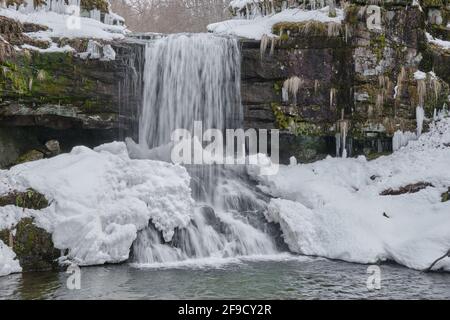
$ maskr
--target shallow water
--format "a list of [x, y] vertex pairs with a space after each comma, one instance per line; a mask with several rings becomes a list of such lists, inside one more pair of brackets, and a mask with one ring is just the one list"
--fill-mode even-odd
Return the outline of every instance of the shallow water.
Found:
[[0, 299], [7, 299], [384, 299], [450, 299], [450, 274], [427, 274], [395, 265], [381, 265], [381, 290], [367, 290], [367, 266], [323, 259], [297, 258], [282, 256], [271, 260], [235, 259], [224, 261], [207, 260], [199, 262], [159, 267], [152, 266], [143, 268], [127, 265], [91, 267], [81, 269], [81, 290], [68, 290], [66, 284], [69, 274], [52, 272], [16, 274], [0, 278]]

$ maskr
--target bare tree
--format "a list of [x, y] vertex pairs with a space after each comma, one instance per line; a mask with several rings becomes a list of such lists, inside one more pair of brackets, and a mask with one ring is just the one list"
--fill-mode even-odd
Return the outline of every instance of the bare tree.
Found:
[[229, 18], [229, 14], [227, 8], [229, 0], [112, 0], [112, 10], [125, 18], [127, 26], [133, 31], [138, 32], [159, 32], [163, 33], [184, 32], [205, 32], [208, 24]]

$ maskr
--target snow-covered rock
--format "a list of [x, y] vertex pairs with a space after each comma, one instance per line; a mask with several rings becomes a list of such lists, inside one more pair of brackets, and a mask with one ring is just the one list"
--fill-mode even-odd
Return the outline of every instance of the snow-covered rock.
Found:
[[12, 206], [0, 207], [0, 226], [8, 228], [25, 215], [34, 217], [37, 225], [52, 233], [55, 248], [70, 249], [67, 258], [81, 265], [87, 265], [122, 262], [128, 258], [131, 246], [137, 235], [137, 231], [146, 227], [150, 221], [161, 231], [166, 241], [170, 241], [174, 233], [174, 229], [185, 227], [191, 219], [193, 201], [189, 185], [190, 177], [183, 167], [159, 161], [130, 159], [124, 143], [115, 142], [97, 147], [93, 150], [86, 147], [75, 147], [69, 154], [62, 154], [53, 158], [30, 162], [0, 172], [0, 194], [13, 190], [23, 190], [31, 188], [45, 195], [50, 202], [50, 206], [40, 211], [26, 210]]
[[448, 50], [450, 50], [450, 41], [447, 41], [436, 38], [434, 38], [431, 34], [427, 33], [426, 32], [426, 36], [428, 41], [429, 42], [442, 48]]
[[276, 14], [257, 17], [253, 19], [233, 19], [207, 25], [208, 31], [220, 34], [225, 34], [252, 39], [259, 40], [265, 35], [273, 36], [272, 33], [272, 26], [280, 22], [296, 22], [315, 21], [324, 23], [329, 22], [341, 23], [344, 17], [344, 13], [342, 9], [336, 9], [337, 17], [329, 17], [329, 7], [325, 7], [317, 10], [286, 9]]
[[[331, 157], [311, 164], [300, 164], [296, 166], [280, 166], [278, 175], [268, 176], [255, 176], [260, 182], [260, 188], [278, 198], [271, 201], [266, 219], [280, 224], [286, 242], [292, 251], [305, 254], [362, 263], [374, 263], [380, 261], [391, 260], [411, 268], [422, 270], [428, 268], [434, 260], [445, 254], [450, 248], [450, 202], [441, 202], [441, 196], [450, 187], [450, 118], [432, 124], [430, 131], [393, 154], [368, 162], [364, 157], [344, 159]], [[379, 195], [386, 189], [396, 189], [419, 182], [432, 184], [418, 192], [398, 195]], [[435, 268], [442, 268], [450, 272], [450, 257], [437, 264]]]
[[[0, 16], [4, 16], [18, 21], [22, 23], [30, 23], [42, 25], [48, 27], [49, 30], [26, 33], [31, 38], [50, 42], [50, 46], [47, 50], [31, 46], [23, 47], [23, 48], [46, 52], [74, 51], [70, 46], [59, 47], [54, 43], [52, 39], [59, 38], [69, 38], [67, 39], [81, 38], [102, 39], [100, 40], [110, 41], [119, 39], [123, 39], [128, 31], [124, 25], [115, 25], [107, 24], [95, 19], [84, 17], [77, 17], [66, 14], [59, 13], [42, 9], [30, 10], [17, 10], [14, 8], [0, 8]], [[111, 13], [112, 20], [119, 20], [120, 17]]]

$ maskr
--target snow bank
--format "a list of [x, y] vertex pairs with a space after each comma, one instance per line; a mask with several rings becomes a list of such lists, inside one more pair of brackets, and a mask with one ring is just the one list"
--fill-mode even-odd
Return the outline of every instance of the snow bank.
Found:
[[254, 19], [233, 19], [211, 24], [207, 27], [209, 32], [213, 32], [219, 34], [226, 34], [251, 39], [260, 40], [264, 34], [268, 35], [272, 35], [272, 26], [277, 23], [282, 22], [302, 22], [307, 21], [332, 22], [341, 23], [344, 17], [344, 13], [342, 9], [336, 9], [337, 16], [332, 18], [328, 16], [329, 11], [328, 6], [320, 9], [316, 10], [287, 9], [273, 15], [261, 17], [257, 17]]
[[33, 38], [42, 40], [51, 41], [51, 38], [93, 38], [107, 40], [123, 39], [126, 31], [126, 27], [118, 25], [113, 25], [105, 24], [95, 19], [80, 17], [80, 24], [78, 28], [74, 23], [70, 23], [71, 16], [43, 10], [38, 11], [34, 11], [27, 13], [23, 13], [14, 9], [10, 9], [0, 8], [0, 16], [5, 16], [19, 21], [23, 23], [28, 22], [43, 25], [49, 27], [49, 30], [30, 33], [26, 34]]
[[68, 258], [82, 265], [122, 262], [128, 258], [130, 248], [137, 235], [137, 231], [142, 229], [148, 225], [149, 219], [162, 232], [165, 240], [170, 241], [176, 228], [185, 226], [190, 222], [193, 202], [189, 185], [190, 177], [183, 167], [162, 162], [149, 160], [134, 160], [129, 157], [124, 143], [115, 142], [98, 147], [93, 150], [86, 147], [76, 147], [69, 153], [52, 158], [31, 162], [16, 166], [7, 171], [0, 171], [0, 194], [14, 189], [23, 190], [30, 187], [45, 195], [51, 203], [49, 207], [40, 211], [24, 210], [12, 206], [0, 207], [0, 226], [11, 225], [21, 217], [21, 212], [26, 215], [35, 217], [37, 225], [52, 233], [55, 246], [60, 249], [69, 249]]
[[450, 50], [450, 41], [447, 41], [436, 38], [434, 38], [431, 34], [427, 33], [426, 34], [427, 40], [431, 43], [438, 46], [448, 50]]
[[18, 260], [15, 259], [16, 256], [14, 252], [0, 240], [0, 276], [8, 275], [8, 274], [20, 272], [22, 271], [22, 269], [19, 264]]
[[[272, 176], [255, 176], [260, 182], [260, 188], [278, 198], [272, 200], [266, 215], [267, 219], [280, 224], [287, 244], [292, 251], [305, 254], [362, 263], [374, 263], [378, 261], [392, 260], [411, 268], [422, 270], [430, 266], [433, 261], [447, 252], [450, 248], [450, 202], [441, 202], [441, 194], [446, 191], [450, 185], [450, 119], [447, 118], [433, 125], [430, 132], [426, 133], [394, 154], [371, 161], [361, 157], [354, 159], [330, 158], [311, 164], [280, 166], [279, 174]], [[381, 192], [390, 188], [394, 190], [420, 182], [427, 182], [433, 185], [417, 192], [399, 195], [380, 195]], [[446, 258], [435, 267], [450, 271], [450, 259]]]

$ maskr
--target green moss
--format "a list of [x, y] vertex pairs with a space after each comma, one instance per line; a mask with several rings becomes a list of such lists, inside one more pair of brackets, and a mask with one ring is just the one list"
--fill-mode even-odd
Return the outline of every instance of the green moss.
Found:
[[45, 271], [58, 269], [58, 265], [57, 260], [61, 253], [54, 246], [51, 235], [43, 229], [36, 226], [33, 222], [33, 218], [23, 218], [15, 227], [15, 231], [14, 236], [10, 230], [0, 230], [0, 239], [5, 243], [9, 243], [12, 238], [12, 249], [17, 256], [23, 271]]
[[308, 21], [306, 22], [280, 22], [273, 25], [272, 30], [273, 34], [278, 34], [282, 33], [283, 34], [288, 31], [290, 32], [304, 34], [302, 35], [319, 36], [328, 36], [328, 27], [326, 23], [315, 21]]
[[281, 41], [285, 41], [289, 40], [289, 36], [287, 32], [286, 32], [282, 34], [281, 33], [280, 39]]
[[27, 152], [19, 157], [14, 163], [14, 165], [15, 165], [32, 161], [39, 160], [44, 158], [44, 154], [41, 152], [37, 150], [32, 150], [28, 152]]
[[290, 124], [290, 120], [289, 118], [285, 116], [280, 107], [277, 103], [271, 103], [272, 110], [274, 114], [276, 121], [277, 128], [284, 130], [288, 129]]
[[439, 8], [443, 6], [444, 5], [443, 0], [421, 0], [420, 2], [422, 7], [427, 8]]
[[381, 35], [373, 36], [372, 36], [370, 41], [370, 45], [377, 58], [378, 63], [379, 62], [382, 60], [384, 52], [384, 50], [386, 46], [386, 38], [384, 34], [379, 34]]
[[283, 83], [282, 81], [276, 81], [274, 84], [274, 90], [277, 95], [280, 95], [282, 91]]
[[302, 120], [299, 116], [291, 116], [284, 114], [282, 110], [281, 111], [281, 106], [276, 103], [272, 103], [271, 105], [276, 121], [276, 125], [278, 129], [283, 130], [287, 130], [292, 133], [296, 135], [309, 136], [315, 136], [322, 135], [323, 131], [321, 127], [313, 123]]
[[0, 196], [0, 207], [10, 205], [14, 205], [23, 208], [38, 210], [48, 207], [49, 204], [48, 201], [43, 194], [40, 193], [29, 187], [25, 192], [20, 192], [16, 191]]
[[358, 24], [359, 20], [359, 19], [358, 15], [361, 8], [362, 7], [354, 4], [350, 4], [345, 10], [345, 16], [344, 21], [349, 24], [351, 25], [355, 25]]
[[375, 152], [371, 153], [367, 155], [366, 154], [366, 159], [370, 161], [373, 160], [374, 160], [382, 156], [390, 155], [392, 153], [390, 152]]
[[443, 193], [441, 197], [443, 203], [444, 202], [450, 201], [450, 189], [449, 187], [448, 191]]
[[0, 78], [0, 88], [3, 91], [14, 91], [20, 94], [26, 94], [29, 90], [29, 84], [30, 78], [28, 74], [22, 72], [22, 69], [15, 64], [9, 61], [6, 61], [0, 64], [1, 69]]

